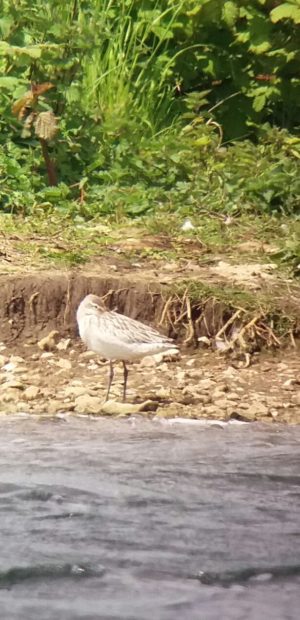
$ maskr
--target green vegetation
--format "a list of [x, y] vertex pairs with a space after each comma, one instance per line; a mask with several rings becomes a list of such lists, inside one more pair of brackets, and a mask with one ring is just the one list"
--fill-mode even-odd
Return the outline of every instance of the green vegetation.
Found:
[[[244, 0], [240, 2], [233, 0], [88, 0], [36, 0], [0, 0], [0, 206], [1, 212], [36, 218], [42, 214], [48, 220], [55, 210], [60, 218], [71, 218], [77, 225], [96, 217], [110, 217], [120, 225], [127, 218], [172, 216], [201, 218], [203, 213], [231, 216], [298, 216], [300, 204], [300, 148], [299, 125], [300, 101], [299, 0]], [[299, 231], [295, 230], [287, 245], [279, 248], [278, 259], [292, 264], [296, 272], [300, 253]], [[70, 249], [70, 261], [78, 261]]]

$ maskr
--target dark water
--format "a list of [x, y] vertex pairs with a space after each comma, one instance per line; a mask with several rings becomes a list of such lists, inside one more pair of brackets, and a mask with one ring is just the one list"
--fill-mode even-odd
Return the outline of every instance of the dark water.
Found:
[[0, 618], [4, 620], [95, 620], [298, 620], [300, 601], [300, 487], [299, 452], [300, 428], [252, 426], [205, 426], [141, 421], [74, 419], [47, 421], [1, 418], [0, 426]]

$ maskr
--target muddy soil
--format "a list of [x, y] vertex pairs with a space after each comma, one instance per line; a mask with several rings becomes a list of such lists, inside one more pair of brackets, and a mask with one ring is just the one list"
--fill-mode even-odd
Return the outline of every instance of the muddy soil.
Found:
[[[161, 291], [161, 284], [138, 273], [96, 274], [91, 271], [40, 272], [0, 276], [0, 410], [4, 413], [26, 412], [37, 415], [50, 416], [62, 414], [125, 415], [133, 414], [166, 417], [209, 418], [215, 419], [296, 423], [300, 423], [300, 363], [297, 351], [284, 349], [252, 355], [250, 360], [244, 356], [226, 357], [219, 352], [207, 350], [204, 343], [195, 351], [192, 341], [188, 348], [182, 342], [180, 358], [176, 355], [150, 357], [130, 366], [128, 402], [137, 406], [125, 408], [120, 405], [122, 386], [121, 368], [116, 364], [116, 377], [111, 396], [114, 403], [108, 407], [103, 407], [107, 378], [107, 364], [91, 352], [87, 352], [79, 341], [75, 319], [75, 312], [79, 302], [87, 293], [92, 292], [106, 297], [108, 306], [139, 320], [158, 326], [165, 303]], [[219, 330], [225, 317], [214, 308], [213, 325], [205, 325], [209, 329]], [[161, 325], [162, 332], [167, 326]]]

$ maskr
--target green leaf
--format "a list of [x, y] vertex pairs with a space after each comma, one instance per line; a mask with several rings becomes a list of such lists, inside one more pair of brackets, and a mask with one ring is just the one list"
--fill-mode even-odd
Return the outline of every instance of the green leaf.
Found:
[[199, 147], [206, 146], [209, 144], [210, 144], [211, 141], [209, 136], [202, 136], [194, 141], [194, 145]]
[[290, 3], [284, 2], [278, 6], [273, 9], [270, 13], [271, 20], [274, 24], [281, 20], [286, 19], [292, 19], [296, 23], [300, 23], [300, 7]]
[[0, 19], [0, 31], [3, 37], [7, 37], [9, 35], [11, 28], [14, 23], [13, 17], [8, 15]]
[[222, 11], [222, 18], [229, 27], [235, 26], [234, 25], [237, 20], [239, 16], [239, 10], [236, 2], [234, 2], [230, 0], [229, 0], [224, 3], [224, 5]]
[[260, 94], [256, 96], [253, 101], [253, 108], [256, 112], [260, 112], [264, 107], [266, 103], [266, 95], [264, 94]]
[[7, 51], [12, 48], [11, 47], [6, 41], [0, 41], [0, 54], [4, 55], [10, 52]]
[[25, 54], [31, 58], [36, 59], [40, 58], [42, 53], [42, 51], [40, 47], [36, 46], [27, 46], [29, 47], [19, 48], [15, 48], [18, 54], [19, 53]]
[[23, 46], [25, 47], [17, 46], [13, 46], [9, 45], [6, 41], [0, 41], [0, 54], [14, 56], [26, 55], [33, 59], [37, 59], [41, 57], [42, 52], [42, 48], [39, 46]]
[[0, 77], [0, 88], [3, 88], [9, 90], [14, 90], [20, 85], [20, 81], [19, 78], [8, 76], [2, 76], [4, 77]]
[[249, 30], [250, 38], [249, 36], [250, 50], [257, 54], [263, 54], [271, 48], [270, 36], [271, 26], [270, 22], [260, 15], [256, 15], [251, 21]]
[[80, 89], [78, 85], [76, 84], [71, 84], [71, 86], [67, 89], [66, 94], [66, 98], [68, 102], [68, 103], [72, 103], [79, 102], [81, 98], [82, 94]]

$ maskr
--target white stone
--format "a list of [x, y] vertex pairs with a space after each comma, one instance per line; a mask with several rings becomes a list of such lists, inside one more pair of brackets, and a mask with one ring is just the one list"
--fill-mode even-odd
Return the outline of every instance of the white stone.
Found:
[[69, 370], [72, 368], [72, 364], [69, 359], [61, 358], [56, 362], [56, 365], [65, 370]]
[[23, 363], [25, 362], [24, 358], [23, 358], [20, 356], [16, 356], [12, 355], [10, 358], [10, 360], [13, 364], [14, 363], [18, 364]]
[[43, 352], [40, 356], [40, 359], [47, 359], [55, 357], [53, 353], [49, 351], [47, 351]]
[[84, 394], [86, 394], [87, 390], [86, 387], [82, 386], [70, 385], [65, 388], [65, 396], [69, 397], [70, 396], [80, 396]]
[[6, 372], [11, 372], [15, 371], [16, 367], [16, 364], [12, 362], [9, 362], [3, 366], [3, 370], [8, 371]]
[[69, 338], [64, 339], [60, 340], [57, 345], [57, 349], [60, 350], [64, 351], [67, 350], [70, 345], [71, 341], [71, 339]]
[[102, 410], [103, 404], [103, 400], [98, 397], [84, 394], [79, 396], [75, 399], [75, 409], [78, 413], [89, 414], [100, 414]]
[[20, 381], [12, 379], [13, 380], [10, 380], [6, 383], [3, 386], [4, 389], [14, 388], [16, 389], [23, 390], [24, 388], [24, 386]]

